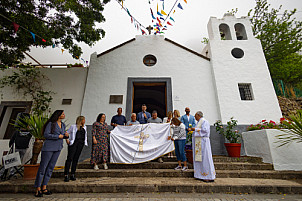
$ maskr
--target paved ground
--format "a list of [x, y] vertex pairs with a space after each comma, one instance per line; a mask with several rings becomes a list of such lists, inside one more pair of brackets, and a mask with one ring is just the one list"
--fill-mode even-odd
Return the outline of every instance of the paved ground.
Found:
[[198, 201], [239, 201], [243, 200], [260, 201], [277, 201], [281, 200], [296, 201], [302, 201], [302, 195], [272, 194], [199, 194], [169, 193], [112, 193], [107, 194], [91, 193], [88, 194], [84, 193], [79, 194], [55, 194], [48, 196], [44, 195], [44, 198], [36, 198], [31, 194], [0, 194], [0, 200], [20, 201], [39, 200], [62, 201], [78, 200], [91, 201], [97, 200], [110, 201], [130, 200], [139, 201], [154, 201], [158, 200], [167, 201], [187, 201], [191, 200]]

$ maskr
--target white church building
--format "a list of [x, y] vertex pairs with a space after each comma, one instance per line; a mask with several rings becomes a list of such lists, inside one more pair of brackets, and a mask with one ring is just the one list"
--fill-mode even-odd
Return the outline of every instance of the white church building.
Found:
[[[192, 115], [199, 110], [203, 112], [205, 117], [212, 125], [217, 119], [225, 123], [232, 117], [238, 120], [238, 125], [248, 125], [257, 123], [263, 119], [278, 121], [282, 115], [274, 89], [260, 41], [254, 37], [249, 19], [245, 17], [237, 18], [231, 15], [225, 15], [221, 20], [211, 16], [208, 25], [209, 43], [201, 53], [195, 52], [161, 35], [150, 35], [138, 36], [126, 42], [99, 54], [95, 53], [91, 55], [89, 68], [40, 69], [51, 81], [49, 89], [55, 92], [54, 99], [51, 105], [52, 110], [64, 109], [68, 124], [74, 123], [77, 116], [82, 115], [86, 116], [86, 125], [92, 125], [99, 113], [105, 113], [107, 117], [106, 121], [109, 125], [112, 116], [116, 114], [117, 107], [121, 107], [128, 121], [132, 112], [140, 112], [142, 104], [146, 104], [150, 113], [154, 110], [158, 111], [159, 118], [166, 116], [168, 111], [179, 110], [183, 115], [185, 107], [190, 107]], [[8, 122], [14, 110], [19, 109], [29, 110], [30, 101], [16, 95], [8, 88], [4, 88], [0, 108], [0, 136], [1, 150], [5, 145], [9, 136], [7, 132]], [[211, 140], [214, 154], [221, 154], [221, 136], [212, 135]], [[0, 72], [0, 76], [11, 74], [16, 68]]]

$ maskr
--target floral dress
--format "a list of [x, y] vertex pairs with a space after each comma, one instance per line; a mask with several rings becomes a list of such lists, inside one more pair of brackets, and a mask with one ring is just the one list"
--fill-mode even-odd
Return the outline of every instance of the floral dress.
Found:
[[91, 161], [90, 159], [91, 164], [102, 162], [105, 163], [108, 161], [109, 147], [108, 139], [107, 137], [110, 132], [108, 127], [107, 123], [103, 123], [103, 124], [99, 122], [95, 122], [92, 127], [92, 138], [93, 136], [96, 138], [97, 144], [92, 143], [92, 148], [91, 157]]

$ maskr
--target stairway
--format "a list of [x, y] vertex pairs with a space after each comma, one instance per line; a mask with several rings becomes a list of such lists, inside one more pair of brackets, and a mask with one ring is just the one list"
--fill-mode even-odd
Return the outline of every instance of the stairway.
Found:
[[[87, 193], [91, 192], [100, 193], [123, 193], [127, 192], [132, 193], [170, 192], [189, 193], [283, 193], [290, 194], [288, 193], [302, 194], [302, 172], [296, 171], [277, 171], [273, 170], [273, 166], [270, 164], [263, 163], [261, 158], [253, 157], [248, 157], [234, 158], [222, 156], [213, 156], [217, 177], [214, 183], [205, 183], [199, 180], [193, 178], [194, 172], [192, 164], [189, 164], [189, 170], [185, 172], [173, 170], [177, 165], [176, 159], [164, 157], [164, 163], [159, 163], [155, 161], [139, 164], [109, 164], [109, 170], [102, 169], [102, 165], [99, 165], [100, 170], [94, 170], [91, 164], [89, 164], [89, 160], [85, 161], [78, 165], [76, 176], [77, 181], [63, 182], [64, 174], [64, 169], [54, 171], [48, 188], [57, 193]], [[34, 181], [26, 181], [19, 179], [18, 181], [14, 180], [0, 182], [0, 192], [33, 192], [33, 185]]]

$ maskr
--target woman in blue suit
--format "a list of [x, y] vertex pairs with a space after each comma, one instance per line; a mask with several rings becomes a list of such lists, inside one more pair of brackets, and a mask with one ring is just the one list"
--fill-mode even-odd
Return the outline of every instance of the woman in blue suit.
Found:
[[[35, 196], [38, 197], [43, 197], [43, 194], [48, 195], [52, 194], [46, 187], [48, 182], [51, 177], [54, 168], [61, 151], [63, 147], [63, 139], [67, 139], [69, 136], [65, 129], [65, 124], [61, 121], [66, 118], [63, 110], [56, 110], [45, 124], [43, 128], [43, 131], [45, 139], [42, 149], [41, 156], [40, 166], [37, 174], [34, 186], [36, 187], [36, 191]], [[40, 188], [42, 184], [42, 189]]]

